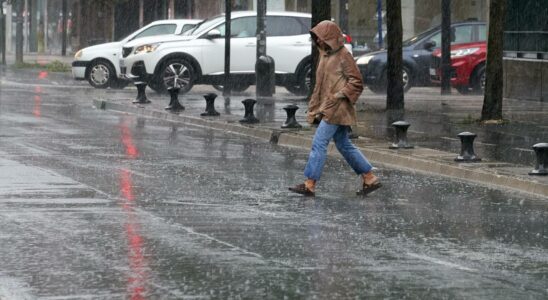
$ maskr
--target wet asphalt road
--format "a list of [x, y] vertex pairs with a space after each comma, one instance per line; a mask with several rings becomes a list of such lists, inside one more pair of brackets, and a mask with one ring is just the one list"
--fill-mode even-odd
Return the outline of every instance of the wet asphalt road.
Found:
[[309, 298], [328, 299], [365, 298], [411, 299], [548, 299], [548, 201], [521, 194], [495, 190], [454, 181], [379, 168], [385, 187], [364, 199], [353, 194], [360, 183], [343, 161], [330, 157], [315, 200], [287, 193], [286, 187], [302, 180], [302, 172], [307, 156], [305, 151], [283, 148], [211, 130], [92, 109], [91, 98], [97, 91], [87, 88], [50, 88], [49, 81], [42, 85], [15, 86], [3, 85], [0, 91], [0, 299], [196, 299], [240, 298], [255, 299]]

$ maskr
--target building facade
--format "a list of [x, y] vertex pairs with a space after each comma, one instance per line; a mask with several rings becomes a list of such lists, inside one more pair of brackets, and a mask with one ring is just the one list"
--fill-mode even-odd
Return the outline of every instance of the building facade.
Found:
[[507, 13], [505, 21], [504, 44], [505, 55], [504, 62], [504, 95], [508, 98], [531, 100], [548, 101], [548, 1], [544, 0], [507, 0]]
[[[224, 12], [225, 0], [12, 0], [25, 2], [23, 6], [25, 51], [53, 54], [61, 53], [62, 29], [62, 21], [63, 17], [62, 6], [63, 1], [67, 1], [67, 52], [70, 53], [87, 46], [103, 42], [118, 40], [152, 21], [167, 18], [207, 18]], [[368, 45], [371, 49], [376, 45], [375, 36], [378, 32], [377, 19], [377, 0], [331, 0], [332, 17], [337, 23], [346, 18], [348, 26], [344, 30], [353, 37], [355, 45]], [[402, 11], [404, 38], [408, 38], [441, 22], [441, 0], [402, 0]], [[487, 20], [487, 0], [460, 0], [452, 2], [452, 20], [457, 21], [469, 19]], [[312, 0], [267, 0], [268, 10], [310, 12]], [[16, 12], [13, 5], [7, 5], [7, 1], [4, 0], [7, 22], [8, 51], [15, 51], [15, 20]], [[233, 10], [255, 10], [257, 0], [233, 0]], [[383, 31], [386, 31], [385, 24], [383, 20]], [[387, 0], [382, 0], [382, 8]]]

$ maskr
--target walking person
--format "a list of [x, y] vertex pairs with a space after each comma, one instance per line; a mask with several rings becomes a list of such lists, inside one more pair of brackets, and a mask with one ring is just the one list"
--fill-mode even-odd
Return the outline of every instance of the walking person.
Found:
[[320, 179], [327, 155], [327, 147], [332, 138], [338, 150], [355, 172], [363, 178], [363, 185], [358, 194], [365, 195], [381, 187], [380, 181], [372, 172], [372, 167], [361, 151], [354, 146], [349, 138], [350, 126], [356, 124], [356, 114], [354, 105], [362, 92], [363, 86], [361, 74], [352, 56], [344, 46], [344, 40], [341, 29], [332, 21], [322, 21], [310, 31], [312, 41], [319, 50], [320, 57], [316, 72], [316, 83], [309, 103], [307, 121], [318, 126], [313, 139], [312, 148], [304, 172], [306, 179], [303, 183], [289, 188], [290, 191], [308, 196], [315, 196], [316, 182]]

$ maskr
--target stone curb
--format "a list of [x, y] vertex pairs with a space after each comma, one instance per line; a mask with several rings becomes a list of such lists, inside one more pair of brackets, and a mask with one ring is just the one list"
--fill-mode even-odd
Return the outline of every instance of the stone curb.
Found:
[[[390, 150], [376, 146], [369, 146], [365, 147], [356, 145], [371, 161], [391, 168], [455, 178], [473, 183], [499, 187], [505, 189], [511, 189], [539, 196], [548, 197], [548, 183], [540, 182], [530, 177], [521, 177], [517, 174], [501, 174], [494, 168], [480, 168], [481, 164], [458, 164], [447, 158], [434, 159], [415, 155], [421, 148], [416, 151], [396, 150]], [[245, 125], [219, 120], [169, 113], [140, 106], [135, 106], [110, 102], [97, 99], [93, 101], [96, 108], [100, 109], [131, 113], [169, 121], [186, 123], [191, 125], [200, 126], [253, 137], [282, 146], [296, 147], [308, 150], [312, 143], [312, 137], [281, 129], [261, 128], [261, 126]], [[330, 155], [339, 155], [332, 142], [327, 150]], [[456, 154], [432, 150], [444, 157], [455, 157]], [[426, 148], [422, 150], [431, 150]]]

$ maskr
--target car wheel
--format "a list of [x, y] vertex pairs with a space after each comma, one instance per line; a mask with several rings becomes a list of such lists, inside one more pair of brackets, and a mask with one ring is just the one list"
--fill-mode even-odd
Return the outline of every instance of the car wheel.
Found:
[[[387, 90], [387, 73], [385, 69], [378, 83], [369, 85], [368, 86], [371, 91], [377, 94], [385, 94]], [[412, 86], [412, 74], [407, 67], [403, 67], [402, 70], [402, 75], [403, 89], [404, 93], [408, 91]]]
[[473, 92], [477, 94], [483, 94], [485, 90], [485, 83], [486, 77], [485, 66], [483, 65], [476, 70], [474, 75], [472, 84]]
[[87, 78], [90, 85], [96, 88], [104, 89], [110, 87], [112, 83], [115, 79], [115, 71], [113, 66], [106, 60], [99, 59], [92, 62], [88, 69]]
[[309, 95], [312, 89], [311, 83], [312, 81], [312, 69], [311, 60], [303, 66], [299, 72], [296, 77], [296, 84], [288, 84], [284, 87], [290, 92], [298, 96]]
[[407, 92], [412, 86], [412, 75], [410, 71], [407, 67], [403, 67], [402, 70], [402, 76], [403, 88], [404, 92]]
[[164, 86], [159, 88], [161, 91], [165, 90], [169, 87], [179, 86], [181, 94], [187, 93], [192, 87], [197, 77], [193, 67], [191, 63], [186, 60], [182, 58], [174, 58], [169, 60], [164, 63], [161, 69], [161, 82]]

